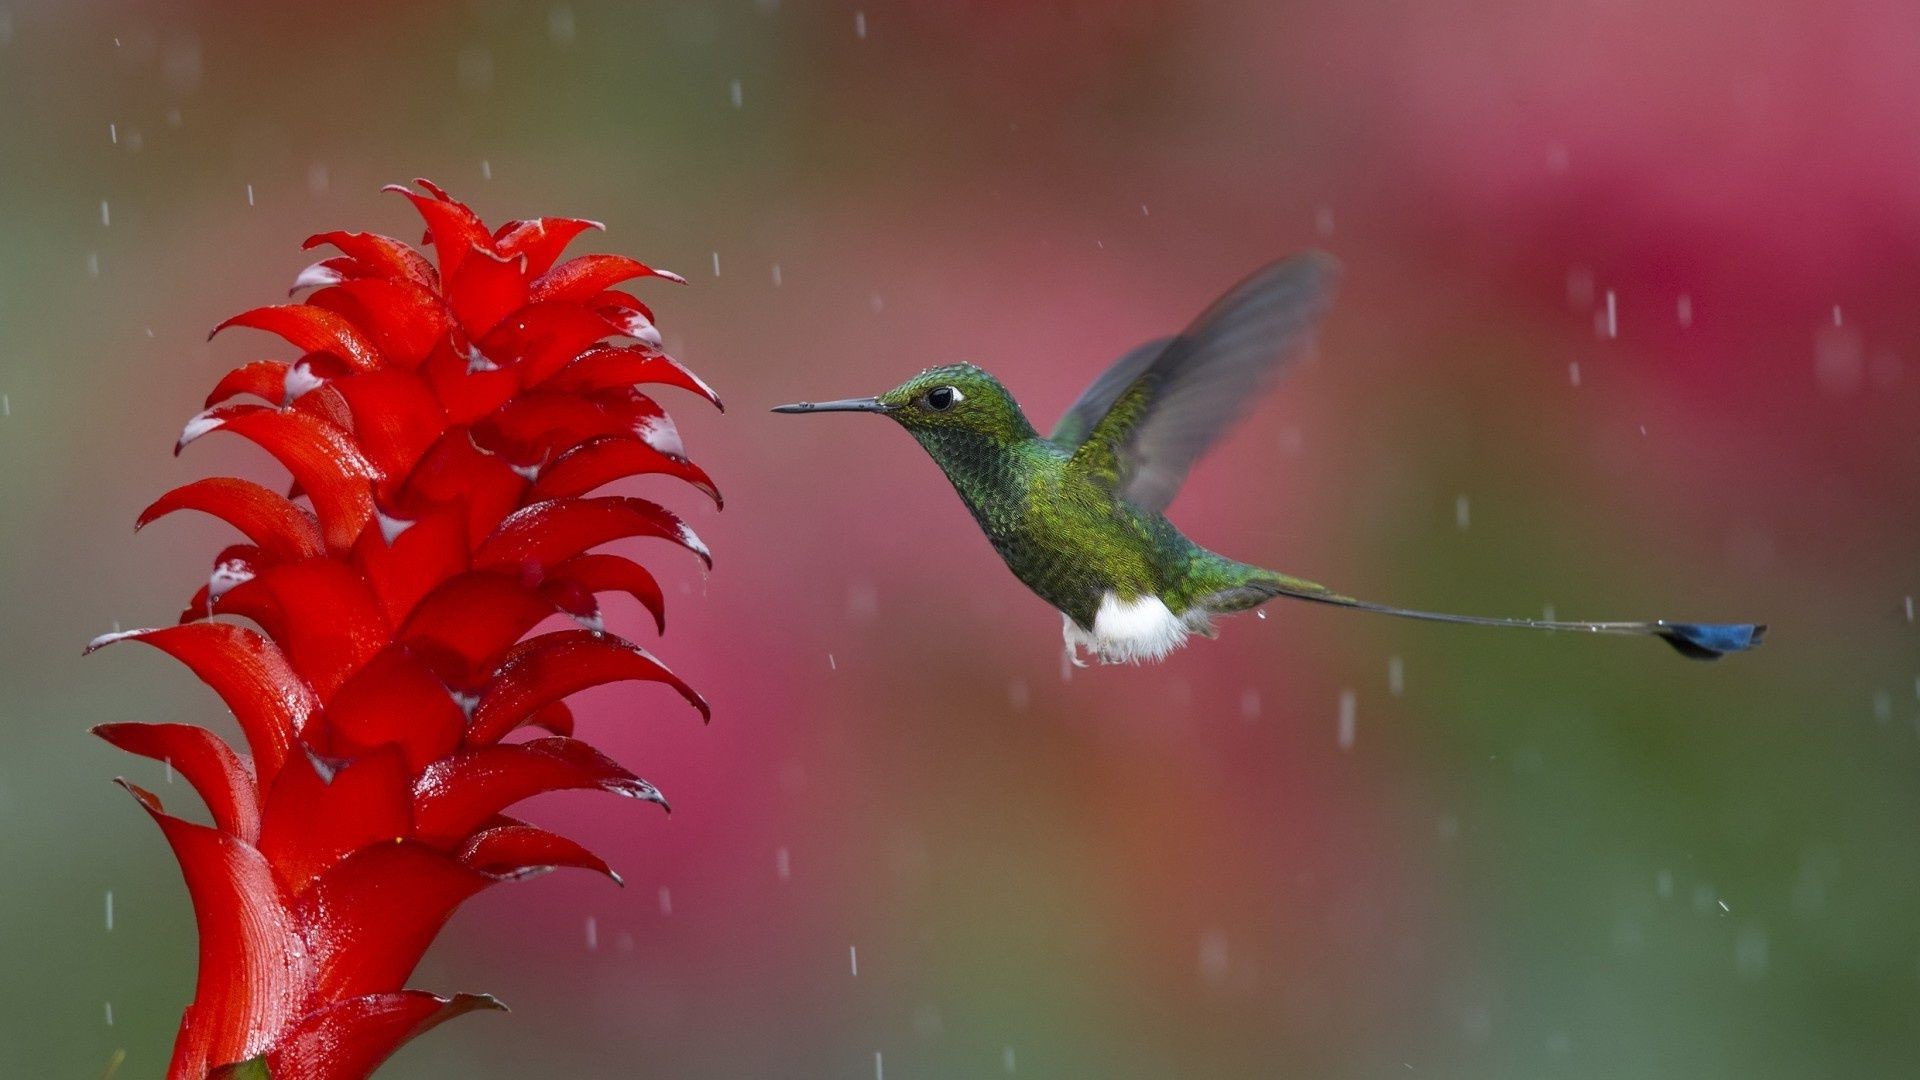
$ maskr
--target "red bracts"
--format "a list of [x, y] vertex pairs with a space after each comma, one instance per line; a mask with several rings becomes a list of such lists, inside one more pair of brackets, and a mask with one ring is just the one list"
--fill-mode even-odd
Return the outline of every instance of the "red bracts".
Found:
[[[168, 815], [153, 794], [122, 781], [165, 834], [181, 865], [199, 925], [199, 981], [177, 1037], [170, 1078], [233, 1075], [328, 1080], [365, 1077], [407, 1039], [461, 1012], [498, 1006], [487, 996], [437, 997], [402, 985], [458, 904], [488, 886], [564, 865], [617, 875], [574, 841], [506, 816], [516, 802], [547, 791], [590, 787], [666, 806], [659, 790], [574, 736], [566, 696], [619, 679], [666, 683], [705, 716], [707, 703], [649, 652], [603, 628], [598, 597], [628, 593], [665, 626], [661, 589], [642, 565], [593, 548], [628, 537], [657, 537], [710, 563], [708, 549], [674, 513], [643, 499], [592, 494], [613, 481], [647, 473], [679, 478], [719, 503], [718, 489], [686, 456], [673, 424], [643, 387], [666, 384], [720, 403], [709, 386], [662, 352], [652, 310], [622, 287], [675, 276], [618, 255], [559, 256], [593, 222], [559, 217], [513, 222], [490, 232], [467, 206], [422, 180], [423, 193], [396, 187], [424, 217], [435, 260], [388, 236], [340, 231], [313, 236], [305, 246], [334, 249], [297, 277], [304, 302], [257, 308], [221, 325], [265, 330], [292, 345], [294, 359], [251, 362], [226, 376], [184, 430], [178, 448], [220, 432], [261, 445], [292, 474], [292, 495], [229, 477], [198, 480], [167, 493], [140, 515], [139, 526], [184, 509], [220, 517], [245, 538], [217, 555], [211, 575], [174, 626], [102, 636], [88, 648], [136, 639], [178, 658], [217, 693], [239, 722], [246, 754], [199, 726], [111, 723], [96, 732], [123, 750], [171, 763], [209, 806], [210, 826]], [[556, 613], [575, 628], [525, 636]]]

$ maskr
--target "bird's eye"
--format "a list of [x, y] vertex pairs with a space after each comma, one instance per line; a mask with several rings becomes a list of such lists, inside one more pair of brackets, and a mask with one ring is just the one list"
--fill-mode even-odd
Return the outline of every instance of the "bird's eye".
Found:
[[927, 406], [935, 412], [945, 412], [964, 399], [960, 391], [952, 386], [942, 386], [928, 392], [925, 399]]

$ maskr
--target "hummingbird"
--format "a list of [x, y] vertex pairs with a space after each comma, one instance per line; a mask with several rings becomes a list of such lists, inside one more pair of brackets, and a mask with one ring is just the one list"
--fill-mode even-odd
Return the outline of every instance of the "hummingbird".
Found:
[[1039, 434], [1004, 384], [982, 368], [964, 362], [930, 368], [879, 396], [777, 406], [776, 413], [864, 412], [884, 415], [908, 430], [941, 469], [1005, 563], [1021, 582], [1062, 614], [1066, 659], [1085, 667], [1082, 653], [1105, 664], [1160, 661], [1196, 636], [1214, 637], [1216, 619], [1283, 597], [1413, 619], [1470, 625], [1660, 638], [1687, 657], [1710, 660], [1759, 645], [1765, 625], [1652, 621], [1606, 622], [1487, 617], [1405, 609], [1359, 600], [1310, 581], [1227, 558], [1189, 540], [1164, 514], [1191, 468], [1310, 345], [1333, 297], [1341, 267], [1330, 255], [1310, 250], [1269, 264], [1230, 289], [1177, 335], [1149, 341], [1124, 354], [1083, 392], [1046, 437]]

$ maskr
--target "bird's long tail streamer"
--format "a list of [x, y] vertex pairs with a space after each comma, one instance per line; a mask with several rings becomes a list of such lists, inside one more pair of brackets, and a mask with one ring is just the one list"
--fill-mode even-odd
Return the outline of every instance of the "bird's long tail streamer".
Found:
[[1762, 644], [1767, 628], [1765, 624], [1743, 623], [1700, 623], [1663, 620], [1643, 621], [1584, 621], [1486, 617], [1405, 609], [1361, 600], [1287, 581], [1281, 584], [1264, 583], [1278, 595], [1410, 619], [1468, 625], [1660, 638], [1686, 657], [1701, 660], [1715, 660], [1729, 654], [1746, 651]]

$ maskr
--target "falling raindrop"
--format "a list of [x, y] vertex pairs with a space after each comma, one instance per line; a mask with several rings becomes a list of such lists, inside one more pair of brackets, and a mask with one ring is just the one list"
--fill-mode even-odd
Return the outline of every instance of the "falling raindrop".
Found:
[[712, 251], [712, 262], [713, 274], [716, 278], [720, 276], [720, 258], [717, 251]]
[[110, 1027], [114, 1025], [114, 1015], [112, 1003], [109, 1001], [104, 1003], [105, 1024]]
[[857, 946], [849, 944], [850, 973], [854, 977], [858, 977], [858, 967]]
[[670, 889], [665, 886], [661, 886], [658, 891], [658, 902], [660, 911], [664, 915], [671, 915], [673, 911], [672, 899]]
[[1470, 527], [1470, 507], [1468, 495], [1462, 494], [1456, 497], [1455, 510], [1456, 527], [1463, 532]]
[[861, 40], [866, 40], [868, 31], [867, 28], [867, 18], [864, 11], [860, 11], [855, 14], [854, 26], [856, 37]]
[[837, 664], [833, 653], [829, 653], [827, 658], [828, 658], [830, 670], [837, 670]]
[[491, 181], [492, 177], [491, 163], [489, 159], [483, 159], [480, 163], [480, 170], [483, 180]]
[[101, 226], [108, 227], [111, 223], [109, 202], [103, 199], [100, 203], [100, 210]]
[[1677, 319], [1681, 328], [1686, 329], [1691, 328], [1693, 321], [1693, 303], [1689, 294], [1680, 294], [1677, 300]]
[[325, 194], [329, 188], [330, 181], [328, 167], [322, 163], [313, 163], [307, 169], [307, 186], [310, 194], [317, 196]]
[[1256, 689], [1246, 689], [1240, 697], [1240, 711], [1243, 718], [1247, 720], [1254, 720], [1260, 716], [1262, 707], [1261, 696]]
[[875, 1076], [876, 1080], [884, 1080], [884, 1070], [882, 1052], [877, 1049], [874, 1053], [874, 1060]]
[[1618, 335], [1618, 318], [1617, 297], [1614, 290], [1608, 289], [1605, 293], [1605, 336], [1609, 339], [1616, 339]]
[[1330, 207], [1322, 206], [1316, 211], [1315, 224], [1316, 232], [1323, 237], [1331, 237], [1335, 227], [1334, 214]]
[[113, 931], [115, 921], [114, 914], [114, 895], [111, 889], [105, 891], [104, 906], [105, 931], [109, 932]]
[[1031, 701], [1030, 689], [1025, 679], [1016, 679], [1008, 684], [1008, 696], [1010, 708], [1016, 712], [1025, 712], [1030, 707]]
[[1581, 370], [1578, 361], [1569, 362], [1569, 380], [1572, 387], [1577, 388], [1581, 386]]
[[117, 129], [117, 124], [110, 122], [109, 127], [110, 142], [115, 145], [118, 145], [119, 141]]
[[784, 846], [777, 849], [775, 853], [775, 868], [778, 879], [784, 882], [790, 880], [791, 874], [790, 850]]
[[252, 207], [256, 205], [255, 196], [254, 185], [250, 183], [246, 185], [246, 194], [248, 206]]
[[1011, 1045], [1002, 1046], [1002, 1066], [1004, 1071], [1009, 1074], [1016, 1073], [1016, 1061], [1015, 1050]]
[[591, 951], [598, 949], [598, 935], [597, 920], [592, 916], [588, 916], [585, 920], [585, 940], [587, 949]]
[[776, 287], [782, 286], [782, 271], [779, 263], [773, 263], [771, 269], [772, 284]]
[[1911, 595], [1907, 595], [1904, 602], [1906, 622], [1913, 623], [1915, 620], [1915, 598]]
[[729, 85], [729, 95], [732, 106], [736, 109], [743, 108], [743, 90], [741, 80], [737, 79], [732, 79]]
[[1357, 700], [1355, 691], [1348, 689], [1341, 692], [1339, 703], [1338, 742], [1341, 750], [1351, 750], [1354, 745], [1356, 733], [1356, 712]]
[[871, 292], [869, 298], [869, 305], [871, 310], [874, 314], [878, 314], [884, 309], [884, 301], [880, 293], [876, 292]]
[[1401, 696], [1404, 690], [1404, 664], [1401, 656], [1395, 655], [1389, 658], [1388, 665], [1388, 686], [1390, 694], [1397, 698]]

